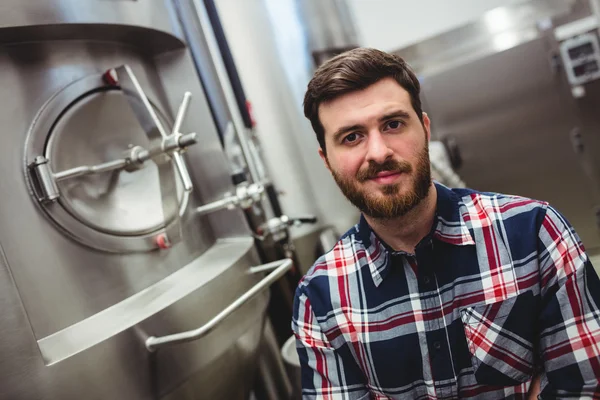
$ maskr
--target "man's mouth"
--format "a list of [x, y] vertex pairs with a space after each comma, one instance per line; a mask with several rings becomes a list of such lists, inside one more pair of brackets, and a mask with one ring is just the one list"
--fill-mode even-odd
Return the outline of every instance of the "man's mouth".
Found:
[[394, 182], [402, 173], [403, 172], [395, 171], [382, 171], [378, 173], [378, 174], [371, 178], [371, 180], [375, 181], [376, 183], [383, 184], [390, 184]]

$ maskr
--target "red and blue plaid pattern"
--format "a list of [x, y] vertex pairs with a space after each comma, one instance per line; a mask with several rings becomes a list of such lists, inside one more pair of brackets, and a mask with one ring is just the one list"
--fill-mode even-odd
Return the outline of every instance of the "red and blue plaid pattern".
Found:
[[470, 398], [497, 399], [526, 399], [533, 375], [541, 375], [542, 399], [566, 398], [600, 398], [600, 282], [575, 231], [561, 215], [546, 203], [518, 197], [460, 189], [451, 190], [436, 183], [438, 198], [436, 218], [432, 231], [416, 248], [414, 254], [394, 251], [377, 238], [364, 219], [342, 237], [333, 249], [319, 259], [300, 283], [296, 293], [292, 327], [296, 335], [302, 370], [303, 395], [305, 399], [439, 399]]

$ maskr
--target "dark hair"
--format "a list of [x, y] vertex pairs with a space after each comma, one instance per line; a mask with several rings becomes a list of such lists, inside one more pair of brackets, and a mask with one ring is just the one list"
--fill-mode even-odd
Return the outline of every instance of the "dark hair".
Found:
[[308, 85], [304, 100], [304, 114], [310, 121], [322, 150], [326, 153], [325, 145], [324, 130], [318, 115], [319, 106], [324, 102], [330, 101], [347, 93], [362, 90], [382, 79], [390, 77], [394, 79], [409, 93], [412, 105], [419, 119], [423, 122], [420, 95], [420, 84], [416, 76], [409, 66], [401, 57], [370, 48], [357, 48], [340, 54], [326, 62], [318, 68]]

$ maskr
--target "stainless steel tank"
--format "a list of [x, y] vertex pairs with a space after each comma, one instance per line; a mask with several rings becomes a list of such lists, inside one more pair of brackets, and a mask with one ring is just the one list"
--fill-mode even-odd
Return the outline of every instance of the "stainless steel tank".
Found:
[[[250, 232], [241, 211], [223, 208], [223, 197], [235, 191], [207, 102], [169, 2], [149, 1], [4, 0], [0, 6], [0, 119], [5, 130], [1, 137], [0, 270], [0, 399], [244, 399], [251, 390], [256, 353], [260, 342], [268, 296], [263, 290], [287, 269], [290, 263], [277, 262], [260, 268]], [[220, 206], [210, 213], [196, 212], [200, 207], [216, 200]]]
[[[555, 33], [562, 24], [588, 20], [591, 12], [587, 0], [531, 0], [494, 9], [469, 24], [398, 51], [416, 70], [422, 82], [423, 109], [431, 115], [433, 139], [451, 139], [463, 161], [458, 173], [468, 186], [478, 190], [508, 193], [547, 201], [562, 212], [574, 227], [591, 255], [600, 253], [599, 180], [585, 172], [588, 167], [593, 176], [600, 168], [598, 131], [600, 124], [596, 107], [600, 98], [600, 80], [585, 84], [586, 96], [574, 99], [567, 78], [567, 68], [561, 60], [559, 43]], [[573, 135], [580, 132], [578, 141]], [[596, 30], [597, 24], [587, 30]]]

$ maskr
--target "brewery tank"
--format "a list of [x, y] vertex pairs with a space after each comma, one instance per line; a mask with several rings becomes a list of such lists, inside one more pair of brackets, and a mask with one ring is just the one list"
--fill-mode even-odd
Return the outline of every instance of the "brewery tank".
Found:
[[[268, 296], [264, 289], [290, 266], [288, 261], [261, 266], [243, 213], [223, 200], [236, 191], [204, 93], [169, 1], [91, 0], [4, 0], [0, 6], [0, 99], [0, 119], [4, 125], [0, 160], [2, 201], [0, 205], [0, 399], [244, 399], [250, 393]], [[214, 202], [219, 206], [198, 214], [201, 206]]]

